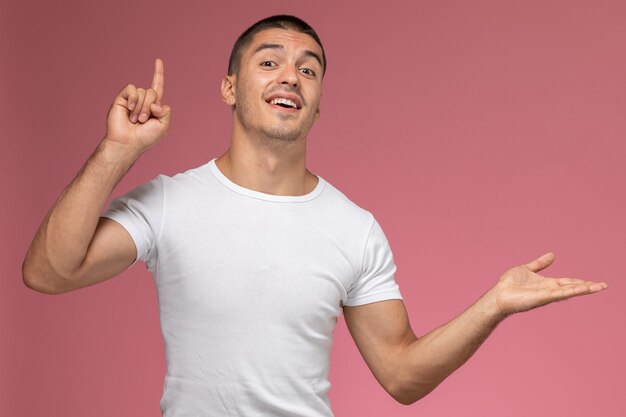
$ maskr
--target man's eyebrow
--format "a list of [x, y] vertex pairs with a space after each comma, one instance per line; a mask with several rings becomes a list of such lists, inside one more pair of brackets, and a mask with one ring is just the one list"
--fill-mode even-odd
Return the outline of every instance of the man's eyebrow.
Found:
[[316, 53], [312, 51], [308, 50], [306, 50], [305, 53], [306, 56], [312, 57], [316, 59], [322, 68], [324, 68], [321, 57]]
[[[263, 50], [268, 49], [277, 49], [281, 50], [284, 49], [284, 46], [280, 44], [264, 43], [260, 45], [255, 49], [253, 54], [255, 54]], [[312, 57], [316, 59], [322, 67], [323, 69], [323, 63], [321, 58], [320, 55], [314, 52], [309, 50], [305, 50], [304, 55], [308, 57]]]
[[264, 43], [260, 45], [254, 50], [254, 54], [255, 54], [265, 49], [284, 49], [283, 45], [277, 44]]

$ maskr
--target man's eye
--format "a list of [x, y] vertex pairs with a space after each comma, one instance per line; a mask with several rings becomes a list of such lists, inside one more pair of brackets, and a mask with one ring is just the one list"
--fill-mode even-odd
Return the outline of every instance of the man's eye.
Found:
[[272, 61], [265, 61], [261, 63], [261, 66], [265, 66], [270, 67], [277, 65]]
[[316, 75], [314, 71], [308, 68], [301, 68], [301, 70], [304, 74], [314, 76]]

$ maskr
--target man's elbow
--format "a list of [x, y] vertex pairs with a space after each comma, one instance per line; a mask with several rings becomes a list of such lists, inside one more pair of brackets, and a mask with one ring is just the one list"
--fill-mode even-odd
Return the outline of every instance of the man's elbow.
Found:
[[395, 384], [385, 388], [392, 398], [403, 405], [411, 405], [428, 395], [437, 386], [422, 384], [396, 382]]
[[414, 393], [396, 393], [394, 394], [390, 393], [390, 394], [395, 400], [401, 404], [406, 405], [411, 405], [413, 404], [425, 396], [426, 394], [422, 395]]
[[24, 284], [29, 288], [37, 292], [54, 295], [63, 293], [68, 291], [67, 286], [63, 285], [60, 285], [60, 281], [65, 281], [65, 279], [58, 277], [53, 277], [50, 272], [46, 272], [44, 268], [39, 267], [27, 256], [22, 265], [22, 279]]

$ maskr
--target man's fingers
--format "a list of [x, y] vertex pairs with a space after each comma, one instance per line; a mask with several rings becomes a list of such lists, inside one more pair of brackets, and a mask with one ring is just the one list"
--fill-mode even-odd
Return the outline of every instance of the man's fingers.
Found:
[[132, 123], [136, 123], [138, 120], [140, 113], [142, 109], [146, 94], [146, 90], [141, 88], [137, 88], [136, 93], [138, 97], [137, 99], [137, 103], [134, 107], [134, 108], [129, 115], [129, 118]]
[[[168, 112], [163, 113], [163, 107], [161, 103], [164, 87], [164, 65], [162, 60], [158, 58], [155, 61], [154, 74], [152, 82], [152, 87], [148, 89], [138, 88], [132, 84], [125, 86], [116, 99], [116, 103], [126, 107], [129, 111], [129, 120], [133, 123], [144, 123], [149, 119], [152, 114], [160, 118], [167, 114]], [[155, 113], [150, 109], [153, 104], [159, 105], [160, 111]]]
[[598, 282], [588, 281], [580, 279], [570, 278], [555, 278], [556, 281], [560, 287], [567, 288], [576, 288], [587, 291], [592, 292], [597, 292], [608, 288], [608, 284], [604, 282]]
[[151, 87], [157, 94], [157, 98], [156, 102], [160, 103], [162, 99], [164, 91], [164, 65], [163, 61], [159, 58], [155, 59], [154, 73]]
[[590, 281], [586, 281], [581, 279], [571, 278], [554, 278], [556, 281], [560, 286], [577, 285], [583, 285], [592, 284], [592, 282]]
[[156, 117], [160, 119], [169, 117], [170, 109], [171, 108], [167, 105], [166, 105], [154, 103], [150, 106], [151, 113]]
[[578, 296], [590, 294], [598, 292], [608, 288], [607, 284], [603, 282], [594, 282], [571, 278], [555, 278], [554, 280], [559, 285], [551, 291], [549, 298], [553, 301], [565, 300], [566, 299]]
[[149, 118], [151, 114], [150, 105], [156, 102], [157, 95], [156, 91], [151, 88], [145, 91], [145, 96], [141, 107], [138, 113], [138, 121], [142, 123], [146, 122]]
[[[123, 105], [130, 111], [131, 111], [136, 107], [138, 99], [137, 88], [132, 84], [127, 84], [122, 90], [119, 95], [125, 102]], [[118, 102], [118, 104], [122, 104], [122, 102]]]
[[555, 259], [555, 253], [549, 252], [534, 260], [525, 265], [528, 269], [534, 272], [538, 272], [544, 269], [553, 263]]
[[596, 292], [604, 290], [608, 288], [608, 284], [604, 282], [599, 282], [601, 283], [591, 283], [593, 284], [589, 285], [589, 289], [593, 292]]

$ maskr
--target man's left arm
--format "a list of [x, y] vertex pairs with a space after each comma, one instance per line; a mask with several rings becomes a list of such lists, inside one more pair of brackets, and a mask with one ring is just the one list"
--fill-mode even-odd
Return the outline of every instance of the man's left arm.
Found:
[[493, 287], [458, 317], [419, 338], [412, 331], [404, 304], [401, 300], [391, 300], [352, 307], [344, 306], [344, 314], [347, 326], [358, 348], [375, 377], [390, 395], [402, 404], [411, 404], [428, 394], [448, 376], [469, 359], [502, 320], [512, 314], [525, 311], [557, 301], [601, 291], [607, 288], [607, 284], [568, 278], [550, 278], [537, 273], [553, 263], [554, 255], [549, 253], [529, 263], [512, 268], [505, 273]]

